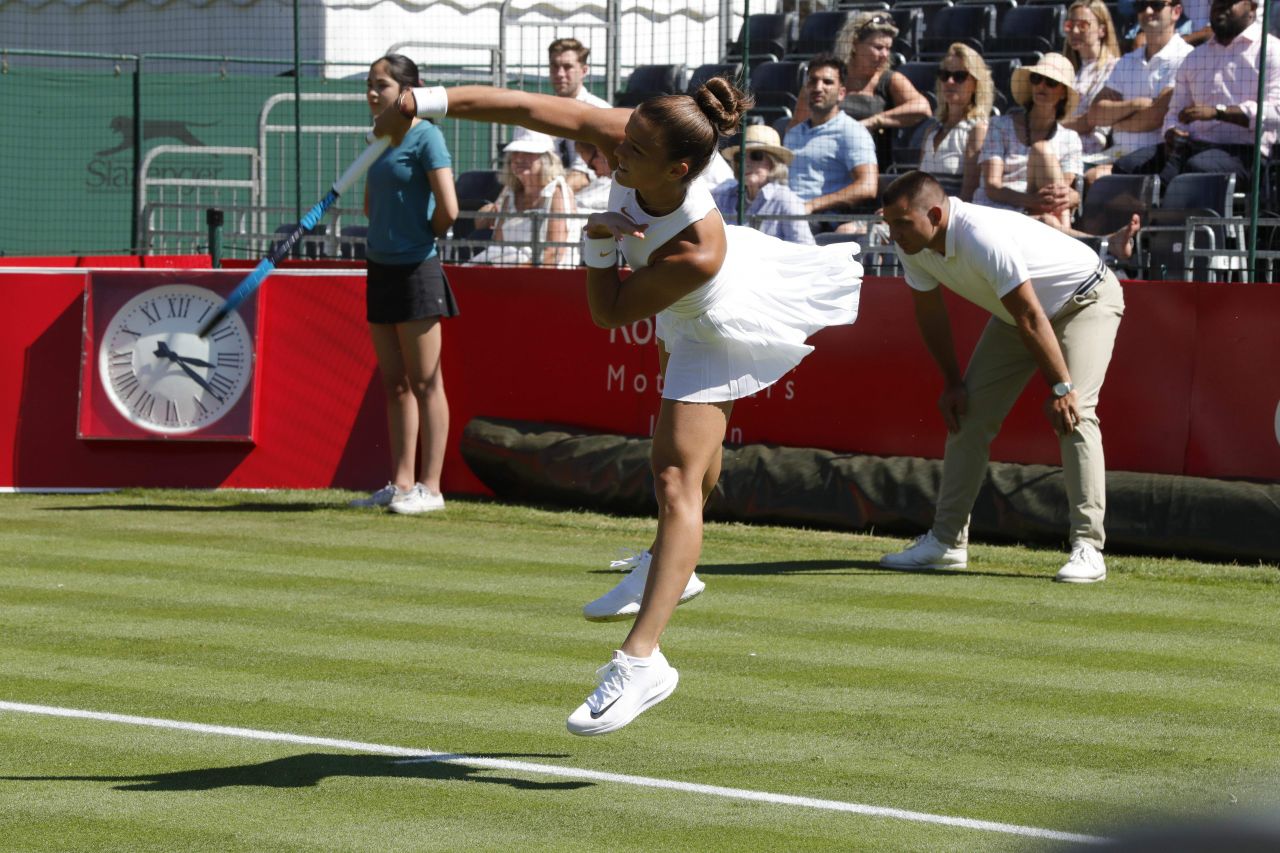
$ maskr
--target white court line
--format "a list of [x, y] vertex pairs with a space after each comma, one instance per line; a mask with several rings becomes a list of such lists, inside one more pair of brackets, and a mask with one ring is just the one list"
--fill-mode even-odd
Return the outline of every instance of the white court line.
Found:
[[536, 763], [479, 757], [348, 740], [66, 708], [12, 702], [0, 700], [0, 711], [85, 719], [266, 741], [320, 746], [374, 754], [403, 757], [410, 760], [396, 763], [433, 762], [456, 763], [476, 767], [670, 790], [733, 799], [865, 815], [1058, 841], [1099, 844], [1110, 840], [1102, 837], [1013, 824], [933, 814], [894, 808], [647, 777]]

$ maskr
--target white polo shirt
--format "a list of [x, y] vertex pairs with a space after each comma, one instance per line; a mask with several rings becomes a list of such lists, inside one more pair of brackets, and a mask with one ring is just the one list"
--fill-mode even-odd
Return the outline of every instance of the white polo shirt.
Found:
[[[1124, 55], [1115, 65], [1104, 87], [1118, 93], [1123, 101], [1141, 97], [1155, 99], [1164, 91], [1173, 87], [1177, 70], [1194, 48], [1176, 34], [1148, 62], [1144, 48], [1139, 48]], [[1125, 154], [1163, 142], [1160, 129], [1143, 132], [1112, 129], [1112, 146], [1118, 154]]]
[[1099, 269], [1100, 257], [1084, 243], [1021, 212], [966, 203], [955, 197], [948, 197], [949, 213], [944, 256], [927, 247], [914, 255], [905, 254], [899, 246], [895, 251], [904, 268], [907, 284], [918, 291], [930, 291], [942, 284], [1011, 326], [1015, 321], [1000, 299], [1029, 279], [1046, 315], [1053, 318], [1081, 286]]

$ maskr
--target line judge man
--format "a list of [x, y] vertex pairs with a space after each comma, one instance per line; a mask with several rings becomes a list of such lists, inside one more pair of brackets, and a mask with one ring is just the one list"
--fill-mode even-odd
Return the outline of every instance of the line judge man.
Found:
[[[938, 403], [948, 431], [933, 527], [903, 551], [883, 557], [880, 564], [894, 568], [946, 568], [967, 566], [968, 517], [987, 472], [990, 444], [1029, 379], [1038, 371], [1049, 391], [1044, 410], [1058, 437], [1069, 506], [1071, 555], [1054, 580], [1081, 583], [1104, 581], [1105, 462], [1096, 407], [1124, 308], [1122, 289], [1115, 276], [1085, 244], [1020, 212], [977, 206], [946, 195], [939, 183], [925, 172], [912, 171], [894, 180], [885, 191], [883, 214], [913, 297], [915, 316], [926, 346], [943, 374], [945, 386]], [[993, 314], [961, 375], [940, 284]]]

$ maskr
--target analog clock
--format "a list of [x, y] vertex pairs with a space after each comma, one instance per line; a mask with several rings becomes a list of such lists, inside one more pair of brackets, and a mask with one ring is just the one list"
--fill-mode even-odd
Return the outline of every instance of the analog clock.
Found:
[[197, 333], [205, 319], [221, 306], [225, 298], [208, 289], [190, 284], [164, 284], [146, 290], [129, 299], [107, 321], [98, 338], [97, 373], [104, 393], [118, 413], [141, 430], [159, 435], [181, 436], [207, 429], [233, 410], [251, 381], [254, 367], [253, 339], [240, 315], [233, 311], [203, 339]]

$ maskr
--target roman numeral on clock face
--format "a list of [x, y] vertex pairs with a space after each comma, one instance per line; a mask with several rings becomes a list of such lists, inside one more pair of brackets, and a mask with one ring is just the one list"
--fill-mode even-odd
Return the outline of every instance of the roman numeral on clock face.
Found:
[[224, 396], [234, 389], [234, 383], [229, 379], [223, 376], [215, 371], [208, 379], [209, 385]]
[[154, 302], [140, 306], [140, 310], [149, 321], [154, 324], [160, 320], [161, 316], [159, 307]]
[[242, 354], [238, 352], [222, 352], [217, 354], [216, 359], [216, 366], [222, 368], [232, 368], [239, 369], [242, 365]]

